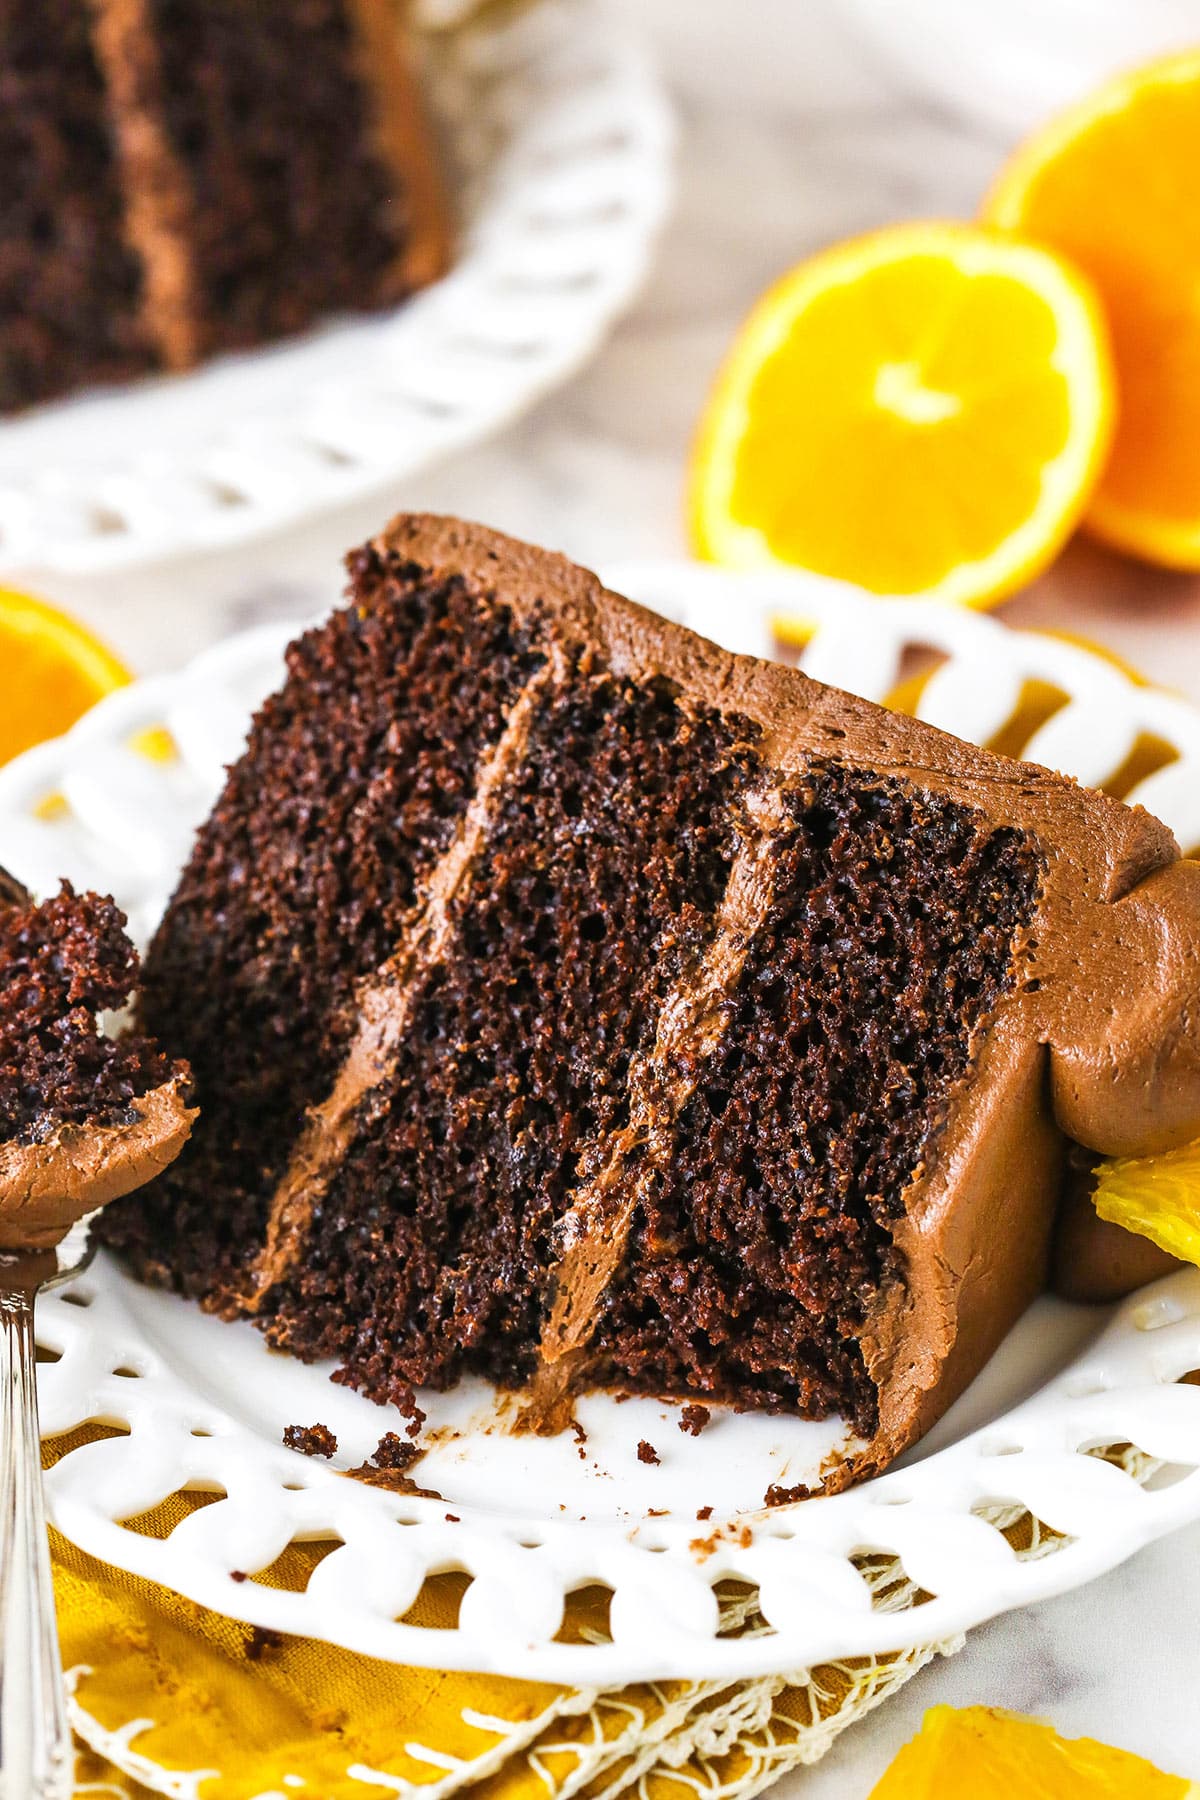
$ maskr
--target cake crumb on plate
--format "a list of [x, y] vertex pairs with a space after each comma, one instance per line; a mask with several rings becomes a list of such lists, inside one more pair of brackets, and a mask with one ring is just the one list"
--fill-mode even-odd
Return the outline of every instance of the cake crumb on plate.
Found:
[[337, 1452], [338, 1442], [332, 1431], [324, 1424], [317, 1423], [307, 1427], [293, 1424], [285, 1427], [281, 1440], [287, 1447], [305, 1455], [330, 1458]]
[[404, 1471], [412, 1467], [425, 1453], [418, 1444], [404, 1439], [394, 1432], [387, 1432], [380, 1440], [370, 1459], [371, 1463], [382, 1470]]

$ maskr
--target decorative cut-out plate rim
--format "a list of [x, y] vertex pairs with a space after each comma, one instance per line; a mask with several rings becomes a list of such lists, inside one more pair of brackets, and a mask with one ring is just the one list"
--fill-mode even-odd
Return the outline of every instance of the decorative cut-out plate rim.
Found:
[[378, 492], [502, 428], [583, 365], [639, 288], [672, 193], [673, 120], [666, 96], [641, 42], [598, 0], [566, 0], [558, 6], [470, 21], [428, 41], [431, 90], [458, 170], [462, 214], [455, 262], [445, 277], [390, 313], [328, 323], [303, 337], [215, 360], [191, 372], [84, 392], [0, 421], [0, 572], [99, 574], [244, 542]]
[[[88, 1421], [123, 1422], [130, 1431], [69, 1451], [47, 1478], [52, 1520], [79, 1548], [251, 1624], [311, 1636], [393, 1661], [598, 1686], [672, 1677], [732, 1679], [943, 1641], [1000, 1611], [1061, 1592], [1108, 1569], [1154, 1538], [1200, 1516], [1200, 1389], [1179, 1379], [1200, 1365], [1200, 1271], [1185, 1271], [1132, 1298], [1110, 1316], [1040, 1301], [946, 1421], [892, 1471], [847, 1493], [764, 1511], [762, 1470], [829, 1450], [816, 1426], [723, 1415], [695, 1441], [678, 1433], [672, 1408], [604, 1402], [587, 1415], [589, 1465], [522, 1463], [501, 1433], [486, 1446], [474, 1423], [418, 1464], [417, 1478], [447, 1497], [434, 1501], [369, 1487], [281, 1447], [280, 1424], [337, 1417], [343, 1470], [400, 1420], [267, 1349], [249, 1326], [222, 1325], [184, 1302], [137, 1287], [103, 1258], [78, 1286], [42, 1302], [39, 1339], [59, 1358], [40, 1369], [46, 1432], [59, 1436]], [[895, 686], [905, 645], [935, 646], [948, 657], [922, 691], [921, 712], [945, 723], [973, 708], [993, 732], [999, 694], [1018, 700], [1025, 679], [1052, 679], [1069, 699], [1039, 731], [1060, 766], [1101, 782], [1144, 729], [1169, 738], [1179, 758], [1152, 776], [1177, 832], [1200, 843], [1191, 789], [1200, 752], [1200, 715], [1073, 645], [1009, 630], [995, 620], [915, 603], [881, 601], [806, 578], [749, 577], [659, 562], [611, 571], [611, 584], [744, 651], [769, 649], [774, 618], [805, 622], [804, 665], [877, 699]], [[271, 625], [214, 647], [181, 673], [153, 678], [109, 697], [72, 732], [0, 770], [0, 842], [15, 871], [43, 891], [62, 873], [114, 888], [144, 937], [181, 862], [193, 822], [235, 748], [251, 704], [273, 684], [289, 629]], [[611, 1589], [612, 1642], [564, 1644], [555, 1638], [567, 1594], [593, 1582]], [[470, 1576], [455, 1628], [437, 1631], [401, 1622], [427, 1575], [451, 1568]], [[904, 1611], [879, 1611], [851, 1557], [866, 1550], [899, 1558], [909, 1581], [934, 1597]], [[249, 1581], [296, 1538], [341, 1537], [300, 1594]], [[162, 1540], [120, 1524], [186, 1485], [226, 1492]], [[720, 1637], [714, 1581], [755, 1585], [768, 1630]], [[1016, 1557], [996, 1525], [1025, 1508], [1056, 1534], [1054, 1553]], [[1125, 1442], [1145, 1452], [1148, 1485], [1090, 1452]], [[129, 744], [151, 725], [167, 726], [176, 753], [155, 762]], [[642, 1469], [631, 1445], [652, 1430], [663, 1468]], [[452, 1398], [430, 1402], [434, 1424], [468, 1407]], [[562, 1477], [571, 1517], [540, 1499]], [[695, 1515], [717, 1496], [711, 1522]]]

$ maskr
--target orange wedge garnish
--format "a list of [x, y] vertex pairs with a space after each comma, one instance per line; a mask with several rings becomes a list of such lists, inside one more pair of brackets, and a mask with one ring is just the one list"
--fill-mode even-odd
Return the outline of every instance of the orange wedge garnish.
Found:
[[1087, 527], [1113, 545], [1162, 565], [1200, 569], [1200, 215], [1196, 203], [1196, 171], [1200, 164], [1200, 50], [1174, 56], [1118, 78], [1047, 126], [1016, 153], [985, 205], [986, 221], [1057, 249], [1088, 275], [1102, 298], [1112, 333], [1121, 407], [1112, 457], [1088, 509]]
[[1092, 1201], [1100, 1217], [1148, 1238], [1171, 1255], [1200, 1265], [1200, 1141], [1153, 1157], [1104, 1160], [1098, 1167]]
[[0, 588], [0, 666], [4, 671], [5, 703], [0, 715], [0, 762], [7, 761], [30, 746], [64, 732], [101, 697], [131, 680], [128, 670], [97, 638], [66, 614], [24, 594]]
[[971, 226], [932, 223], [895, 227], [832, 249], [801, 265], [766, 293], [740, 332], [708, 402], [694, 454], [690, 486], [691, 536], [700, 555], [739, 568], [803, 567], [878, 591], [981, 605], [1018, 588], [1051, 560], [1084, 509], [1108, 452], [1114, 406], [1105, 324], [1088, 282], [1053, 254]]
[[1141, 1757], [1087, 1738], [1062, 1738], [1048, 1725], [1014, 1714], [979, 1706], [958, 1710], [941, 1705], [926, 1712], [919, 1735], [903, 1747], [870, 1796], [870, 1800], [950, 1800], [950, 1796], [970, 1796], [970, 1800], [1136, 1800], [1199, 1800], [1200, 1787], [1185, 1779], [1166, 1774]]

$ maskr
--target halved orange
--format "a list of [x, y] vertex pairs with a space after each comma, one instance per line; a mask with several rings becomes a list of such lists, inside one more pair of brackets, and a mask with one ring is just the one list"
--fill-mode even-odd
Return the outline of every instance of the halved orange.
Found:
[[1139, 1756], [1087, 1738], [1063, 1739], [1048, 1724], [996, 1709], [974, 1706], [959, 1710], [944, 1705], [927, 1710], [919, 1735], [903, 1747], [870, 1795], [870, 1800], [942, 1800], [946, 1796], [970, 1796], [972, 1800], [1101, 1800], [1200, 1800], [1200, 1785], [1163, 1772]]
[[101, 697], [130, 680], [129, 672], [113, 653], [79, 623], [57, 609], [22, 593], [0, 589], [0, 667], [3, 671], [4, 705], [0, 712], [0, 763], [39, 742], [64, 732]]
[[1103, 301], [1112, 333], [1121, 410], [1113, 453], [1087, 512], [1087, 528], [1116, 547], [1169, 567], [1200, 568], [1200, 211], [1196, 204], [1196, 172], [1200, 165], [1200, 49], [1124, 74], [1051, 123], [1018, 151], [985, 203], [984, 218], [995, 227], [1010, 229], [1060, 251], [1090, 277]]
[[1112, 437], [1113, 389], [1105, 323], [1089, 284], [1054, 254], [974, 226], [920, 223], [890, 228], [824, 252], [785, 276], [760, 302], [742, 328], [709, 399], [694, 451], [689, 496], [691, 535], [699, 555], [740, 569], [799, 566], [879, 591], [981, 605], [1012, 592], [1048, 564], [1078, 520], [1100, 473]]

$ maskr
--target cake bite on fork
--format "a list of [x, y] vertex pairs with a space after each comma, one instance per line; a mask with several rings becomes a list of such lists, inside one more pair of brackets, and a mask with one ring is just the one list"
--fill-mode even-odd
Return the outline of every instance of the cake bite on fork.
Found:
[[124, 932], [125, 918], [111, 899], [76, 892], [66, 882], [57, 896], [37, 906], [20, 883], [0, 869], [0, 1788], [4, 1793], [67, 1800], [74, 1791], [71, 1740], [65, 1709], [42, 1490], [35, 1366], [34, 1308], [37, 1294], [76, 1275], [91, 1257], [90, 1221], [97, 1209], [160, 1173], [182, 1148], [196, 1115], [188, 1100], [189, 1072], [142, 1035], [108, 1036], [100, 1028], [100, 1013], [125, 1005], [137, 975], [137, 955]]

